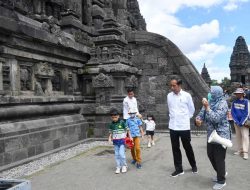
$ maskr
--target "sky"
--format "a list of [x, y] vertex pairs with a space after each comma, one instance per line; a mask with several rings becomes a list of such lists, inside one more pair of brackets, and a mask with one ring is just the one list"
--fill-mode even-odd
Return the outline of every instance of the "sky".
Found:
[[250, 49], [250, 0], [138, 0], [141, 12], [146, 21], [148, 31], [160, 34], [166, 37], [177, 45], [181, 50], [192, 62], [200, 73], [205, 62], [211, 78], [212, 79], [220, 81], [225, 77], [230, 78], [230, 72], [229, 65], [233, 47], [238, 36], [243, 36], [245, 39], [249, 49]]

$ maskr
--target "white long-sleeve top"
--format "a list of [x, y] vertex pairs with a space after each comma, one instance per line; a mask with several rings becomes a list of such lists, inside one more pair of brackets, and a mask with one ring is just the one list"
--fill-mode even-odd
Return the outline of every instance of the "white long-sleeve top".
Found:
[[128, 119], [130, 117], [128, 113], [130, 109], [135, 109], [137, 110], [137, 114], [139, 114], [137, 103], [137, 101], [135, 97], [129, 98], [128, 96], [124, 98], [123, 103], [123, 117], [124, 119]]
[[190, 130], [190, 118], [192, 118], [195, 111], [195, 110], [192, 98], [190, 94], [189, 93], [182, 90], [177, 94], [176, 94], [173, 92], [169, 93], [167, 96], [167, 103], [169, 111], [169, 119], [170, 117], [169, 124], [169, 129], [176, 130]]

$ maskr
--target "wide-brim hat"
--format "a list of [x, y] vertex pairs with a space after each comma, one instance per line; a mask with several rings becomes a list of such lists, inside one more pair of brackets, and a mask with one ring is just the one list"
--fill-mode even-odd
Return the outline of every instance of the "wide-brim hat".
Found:
[[235, 92], [233, 93], [236, 94], [244, 94], [245, 93], [243, 89], [241, 88], [237, 88]]

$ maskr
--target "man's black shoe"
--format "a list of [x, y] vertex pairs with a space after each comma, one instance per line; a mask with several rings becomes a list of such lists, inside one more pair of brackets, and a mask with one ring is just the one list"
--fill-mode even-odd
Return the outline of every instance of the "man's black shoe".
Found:
[[176, 171], [172, 173], [171, 176], [172, 177], [176, 177], [184, 174], [184, 171]]
[[192, 168], [192, 173], [197, 174], [198, 172], [198, 170], [196, 166]]

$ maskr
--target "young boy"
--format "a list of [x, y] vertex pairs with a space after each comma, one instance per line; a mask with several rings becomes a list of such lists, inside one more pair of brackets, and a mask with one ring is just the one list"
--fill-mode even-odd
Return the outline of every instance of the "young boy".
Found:
[[119, 172], [126, 173], [127, 171], [127, 166], [125, 152], [125, 139], [128, 132], [128, 136], [132, 139], [130, 135], [128, 127], [125, 124], [123, 120], [120, 120], [118, 111], [114, 109], [115, 110], [112, 110], [110, 114], [111, 116], [112, 122], [109, 126], [109, 139], [108, 139], [110, 143], [111, 143], [113, 139], [113, 143], [115, 152], [116, 170], [115, 173], [117, 174], [121, 173]]
[[137, 110], [132, 108], [129, 112], [130, 117], [126, 120], [126, 124], [128, 127], [130, 131], [131, 135], [133, 139], [134, 146], [131, 150], [131, 154], [133, 159], [131, 163], [132, 164], [136, 164], [136, 166], [139, 170], [140, 169], [142, 168], [141, 161], [141, 154], [140, 143], [140, 139], [141, 135], [143, 137], [144, 134], [142, 126], [142, 120], [136, 117]]

